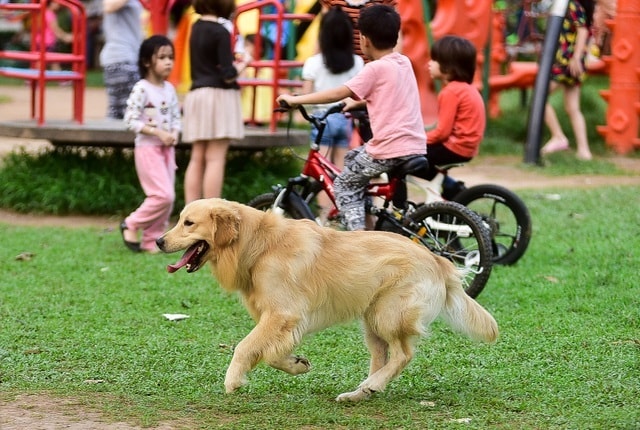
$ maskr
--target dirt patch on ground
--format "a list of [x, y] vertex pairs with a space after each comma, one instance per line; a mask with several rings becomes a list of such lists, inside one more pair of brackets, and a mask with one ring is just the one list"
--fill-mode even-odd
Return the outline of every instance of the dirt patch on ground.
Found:
[[[55, 430], [59, 429], [80, 430], [142, 430], [142, 427], [124, 422], [107, 421], [100, 413], [90, 410], [72, 399], [65, 399], [53, 398], [46, 395], [39, 394], [37, 395], [20, 395], [13, 400], [0, 404], [0, 428], [4, 430]], [[185, 429], [191, 427], [184, 423], [164, 423], [154, 427], [145, 427], [146, 430], [150, 428], [158, 430]]]
[[0, 223], [24, 226], [57, 227], [82, 228], [87, 227], [96, 227], [106, 229], [104, 230], [112, 229], [119, 225], [121, 219], [114, 216], [66, 216], [44, 215], [16, 213], [8, 210], [0, 209]]
[[514, 190], [523, 189], [568, 188], [578, 188], [621, 185], [635, 185], [640, 184], [640, 159], [618, 156], [608, 158], [606, 159], [622, 170], [628, 172], [630, 176], [592, 175], [548, 176], [544, 173], [544, 167], [524, 166], [522, 158], [511, 156], [507, 157], [484, 157], [473, 161], [462, 167], [455, 169], [454, 176], [463, 180], [468, 184], [492, 183], [501, 185]]

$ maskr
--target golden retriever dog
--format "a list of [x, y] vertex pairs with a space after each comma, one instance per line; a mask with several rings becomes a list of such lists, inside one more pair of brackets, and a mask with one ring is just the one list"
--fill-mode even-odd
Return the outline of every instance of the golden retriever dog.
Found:
[[184, 267], [189, 272], [195, 272], [208, 262], [214, 275], [225, 290], [239, 293], [256, 326], [236, 347], [224, 381], [226, 392], [230, 393], [247, 383], [247, 375], [260, 361], [294, 376], [310, 371], [309, 360], [291, 354], [305, 334], [318, 331], [338, 323], [358, 318], [363, 321], [366, 343], [371, 355], [368, 377], [353, 391], [340, 394], [337, 401], [358, 401], [384, 389], [412, 360], [417, 339], [425, 333], [429, 324], [439, 316], [454, 329], [475, 340], [494, 342], [498, 335], [497, 323], [487, 311], [465, 293], [461, 285], [461, 275], [452, 263], [404, 237], [394, 233], [368, 231], [356, 232], [338, 231], [320, 226], [311, 221], [287, 219], [277, 214], [260, 211], [239, 203], [214, 198], [194, 201], [183, 209], [176, 225], [157, 241], [158, 248], [167, 253], [186, 250], [182, 258], [167, 268], [170, 273]]

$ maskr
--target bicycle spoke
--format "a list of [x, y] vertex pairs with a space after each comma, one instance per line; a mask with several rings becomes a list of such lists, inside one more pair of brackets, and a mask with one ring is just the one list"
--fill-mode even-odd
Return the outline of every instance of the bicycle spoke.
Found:
[[468, 209], [456, 203], [448, 202], [438, 202], [425, 205], [412, 212], [409, 216], [411, 220], [410, 226], [413, 231], [410, 236], [415, 241], [427, 247], [437, 254], [452, 261], [465, 275], [464, 282], [465, 290], [473, 297], [477, 296], [485, 285], [490, 274], [492, 261], [491, 242], [487, 231], [484, 227], [481, 219], [474, 213]]
[[523, 201], [513, 192], [495, 184], [486, 184], [471, 187], [463, 191], [455, 197], [456, 201], [466, 206], [480, 216], [488, 227], [490, 232], [494, 254], [494, 262], [498, 264], [513, 264], [522, 256], [527, 247], [531, 234], [531, 219], [527, 208]]

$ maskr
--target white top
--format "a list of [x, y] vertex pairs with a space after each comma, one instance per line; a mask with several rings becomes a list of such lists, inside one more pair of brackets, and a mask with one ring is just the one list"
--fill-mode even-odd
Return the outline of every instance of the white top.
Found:
[[[313, 91], [315, 92], [335, 88], [343, 84], [360, 72], [364, 66], [364, 61], [360, 56], [354, 55], [354, 64], [352, 68], [340, 74], [332, 74], [327, 68], [324, 63], [322, 54], [318, 53], [308, 58], [304, 63], [302, 71], [302, 80], [313, 81]], [[316, 108], [323, 106], [319, 105]]]
[[169, 132], [181, 130], [181, 118], [179, 101], [174, 86], [166, 80], [162, 87], [154, 85], [145, 79], [141, 79], [134, 86], [128, 98], [124, 119], [127, 128], [136, 133], [135, 146], [158, 145], [163, 145], [158, 137], [144, 134], [140, 132], [146, 125], [164, 130]]

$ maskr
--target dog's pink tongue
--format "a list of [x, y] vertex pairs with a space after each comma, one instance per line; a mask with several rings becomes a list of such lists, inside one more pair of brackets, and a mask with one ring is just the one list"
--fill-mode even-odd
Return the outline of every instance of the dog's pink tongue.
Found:
[[179, 261], [173, 264], [169, 264], [167, 267], [167, 270], [170, 274], [175, 272], [186, 265], [191, 258], [197, 251], [197, 246], [193, 246], [187, 250]]

